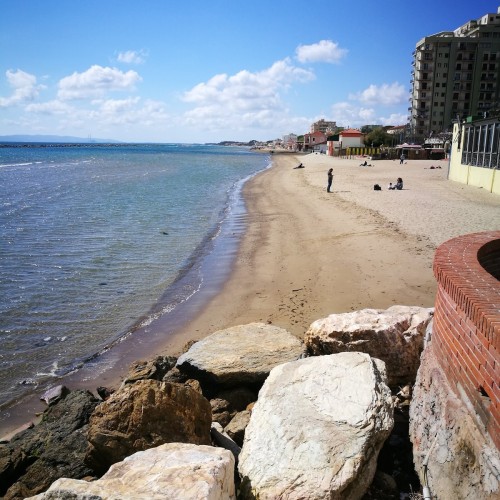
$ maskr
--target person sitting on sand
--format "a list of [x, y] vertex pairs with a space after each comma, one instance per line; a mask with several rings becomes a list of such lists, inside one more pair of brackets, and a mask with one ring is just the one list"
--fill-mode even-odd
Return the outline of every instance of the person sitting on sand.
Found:
[[401, 177], [400, 176], [397, 180], [397, 182], [395, 188], [398, 190], [402, 190], [403, 188], [403, 181]]
[[388, 190], [395, 190], [396, 188], [396, 186], [391, 183], [393, 182], [390, 182], [388, 186]]
[[301, 162], [298, 166], [294, 167], [294, 169], [305, 168], [303, 164]]

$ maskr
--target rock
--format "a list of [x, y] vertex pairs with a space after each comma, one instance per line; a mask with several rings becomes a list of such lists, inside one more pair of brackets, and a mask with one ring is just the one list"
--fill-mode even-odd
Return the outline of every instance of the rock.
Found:
[[195, 379], [188, 379], [184, 384], [197, 392], [201, 394], [203, 394], [203, 392], [199, 381]]
[[133, 383], [139, 380], [151, 379], [158, 380], [162, 380], [166, 373], [176, 365], [177, 358], [170, 356], [158, 356], [157, 358], [147, 361], [137, 361], [130, 367], [129, 371], [122, 384], [123, 385]]
[[[473, 413], [453, 391], [441, 367], [430, 342], [424, 351], [410, 406], [410, 438], [413, 444], [414, 464], [423, 485], [426, 478], [433, 498], [471, 498], [478, 500], [500, 498], [500, 454], [492, 440], [484, 430], [478, 427], [477, 421], [472, 417]], [[424, 463], [428, 456], [427, 471], [424, 478]]]
[[39, 424], [15, 435], [8, 443], [0, 446], [0, 496], [6, 500], [24, 498], [38, 493], [48, 488], [52, 482], [61, 477], [82, 478], [92, 474], [92, 470], [83, 463], [87, 445], [86, 434], [89, 417], [99, 401], [89, 391], [72, 391], [63, 399], [47, 408]]
[[306, 353], [300, 340], [282, 328], [261, 323], [251, 323], [230, 328], [216, 332], [192, 345], [189, 351], [180, 356], [176, 366], [182, 372], [205, 383], [219, 384], [225, 387], [232, 387], [248, 384], [261, 384], [266, 378], [272, 368], [286, 362], [298, 359]]
[[125, 385], [98, 406], [90, 419], [88, 436], [89, 446], [85, 462], [100, 476], [113, 464], [138, 451], [142, 451], [169, 442], [177, 442], [197, 444], [210, 444], [211, 407], [208, 401], [196, 391], [186, 386], [153, 380], [141, 380], [131, 385]]
[[383, 360], [386, 364], [388, 377], [390, 387], [414, 382], [420, 361], [420, 355], [423, 349], [426, 328], [433, 315], [433, 308], [427, 308], [404, 306], [392, 306], [386, 310], [366, 309], [349, 313], [333, 314], [326, 318], [315, 321], [310, 326], [305, 336], [305, 341], [308, 351], [313, 355], [319, 355], [353, 351], [364, 352], [375, 358]]
[[230, 421], [236, 412], [231, 412], [229, 402], [223, 399], [215, 398], [210, 400], [211, 409], [212, 411], [212, 420], [218, 423], [224, 428]]
[[216, 422], [212, 422], [211, 431], [211, 435], [212, 439], [215, 444], [228, 450], [232, 453], [236, 461], [237, 461], [241, 448], [224, 430], [220, 424]]
[[184, 383], [190, 378], [186, 376], [187, 375], [181, 373], [178, 369], [177, 367], [174, 367], [166, 373], [163, 378], [162, 381], [166, 382], [177, 383]]
[[225, 432], [240, 446], [242, 446], [244, 438], [246, 428], [250, 420], [251, 412], [247, 410], [244, 410], [236, 414], [225, 428]]
[[49, 389], [39, 398], [43, 401], [49, 406], [50, 406], [56, 403], [67, 396], [70, 392], [68, 388], [62, 385], [57, 386]]
[[59, 479], [44, 493], [31, 498], [32, 500], [75, 499], [136, 500], [140, 498], [149, 500], [162, 499], [189, 500], [196, 499], [217, 500], [224, 499], [231, 500], [235, 499], [234, 473], [235, 462], [232, 454], [225, 449], [208, 446], [197, 446], [192, 444], [170, 443], [146, 451], [138, 452], [111, 467], [103, 477], [93, 482], [80, 481], [72, 479]]
[[284, 364], [273, 369], [261, 390], [247, 427], [238, 467], [242, 482], [243, 498], [276, 499], [319, 499], [330, 498], [360, 499], [371, 483], [375, 472], [378, 453], [393, 426], [391, 393], [386, 384], [385, 363], [363, 353], [353, 352], [304, 359]]
[[105, 400], [109, 398], [114, 391], [115, 393], [114, 389], [112, 389], [102, 386], [100, 386], [96, 388], [97, 395], [98, 394], [102, 400]]

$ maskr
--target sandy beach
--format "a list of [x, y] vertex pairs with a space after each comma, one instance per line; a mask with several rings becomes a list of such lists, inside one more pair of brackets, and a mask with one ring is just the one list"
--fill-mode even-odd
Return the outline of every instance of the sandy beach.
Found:
[[[430, 307], [434, 305], [436, 285], [432, 270], [435, 249], [442, 242], [463, 234], [498, 229], [500, 225], [500, 197], [479, 189], [447, 180], [448, 161], [409, 161], [403, 165], [396, 161], [368, 161], [374, 166], [361, 168], [362, 159], [337, 159], [318, 154], [306, 155], [274, 154], [272, 167], [251, 179], [243, 188], [247, 207], [245, 231], [232, 272], [220, 291], [188, 322], [174, 331], [168, 328], [156, 339], [133, 344], [132, 351], [116, 362], [111, 370], [100, 375], [98, 381], [87, 377], [84, 369], [63, 382], [72, 388], [87, 388], [93, 391], [99, 384], [115, 388], [126, 374], [132, 360], [151, 358], [157, 355], [180, 355], [190, 341], [198, 340], [218, 330], [252, 322], [266, 322], [283, 327], [301, 339], [312, 322], [328, 315], [366, 308], [385, 308], [397, 304]], [[9, 409], [10, 417], [0, 435], [14, 430], [44, 408], [34, 393], [23, 405]], [[326, 193], [327, 170], [334, 169], [333, 193]], [[387, 184], [403, 177], [404, 190], [388, 191]], [[382, 191], [373, 191], [373, 184], [382, 185]], [[294, 169], [301, 161], [306, 168]]]
[[[362, 159], [338, 159], [319, 154], [302, 155], [274, 154], [273, 167], [248, 182], [244, 191], [247, 204], [247, 230], [240, 248], [235, 268], [222, 290], [187, 327], [170, 339], [165, 347], [165, 352], [178, 354], [189, 340], [199, 339], [219, 329], [255, 321], [271, 323], [284, 328], [301, 338], [313, 321], [331, 314], [367, 308], [386, 308], [395, 304], [431, 307], [434, 303], [436, 285], [432, 270], [434, 251], [442, 242], [462, 234], [498, 229], [500, 225], [500, 198], [481, 189], [447, 181], [448, 160], [428, 160], [400, 162], [391, 160], [369, 161], [373, 166], [361, 167]], [[334, 169], [333, 193], [326, 193], [326, 173], [330, 167]], [[403, 177], [404, 189], [400, 191], [389, 191], [386, 186], [398, 178]], [[382, 187], [382, 191], [372, 190], [376, 182]], [[306, 168], [294, 169], [301, 161]]]

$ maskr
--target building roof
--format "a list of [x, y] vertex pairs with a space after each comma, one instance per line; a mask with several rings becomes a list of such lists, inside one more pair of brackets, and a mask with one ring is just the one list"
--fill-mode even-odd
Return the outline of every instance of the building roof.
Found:
[[340, 135], [346, 137], [348, 136], [353, 137], [357, 137], [365, 135], [358, 130], [356, 129], [345, 129], [340, 132]]

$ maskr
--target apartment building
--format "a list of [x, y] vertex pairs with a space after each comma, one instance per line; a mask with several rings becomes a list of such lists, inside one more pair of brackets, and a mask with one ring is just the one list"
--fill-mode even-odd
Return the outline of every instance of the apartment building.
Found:
[[323, 119], [321, 119], [316, 122], [313, 123], [310, 128], [310, 133], [319, 132], [320, 132], [326, 135], [333, 133], [336, 129], [337, 128], [336, 123], [335, 121], [327, 121]]
[[480, 115], [485, 116], [489, 110], [500, 107], [500, 6], [497, 13], [486, 14], [476, 20], [472, 20], [451, 32], [442, 32], [425, 37], [416, 44], [413, 63], [409, 115], [409, 139], [414, 142], [422, 142], [425, 138], [443, 132], [451, 132], [453, 121], [469, 116]]

